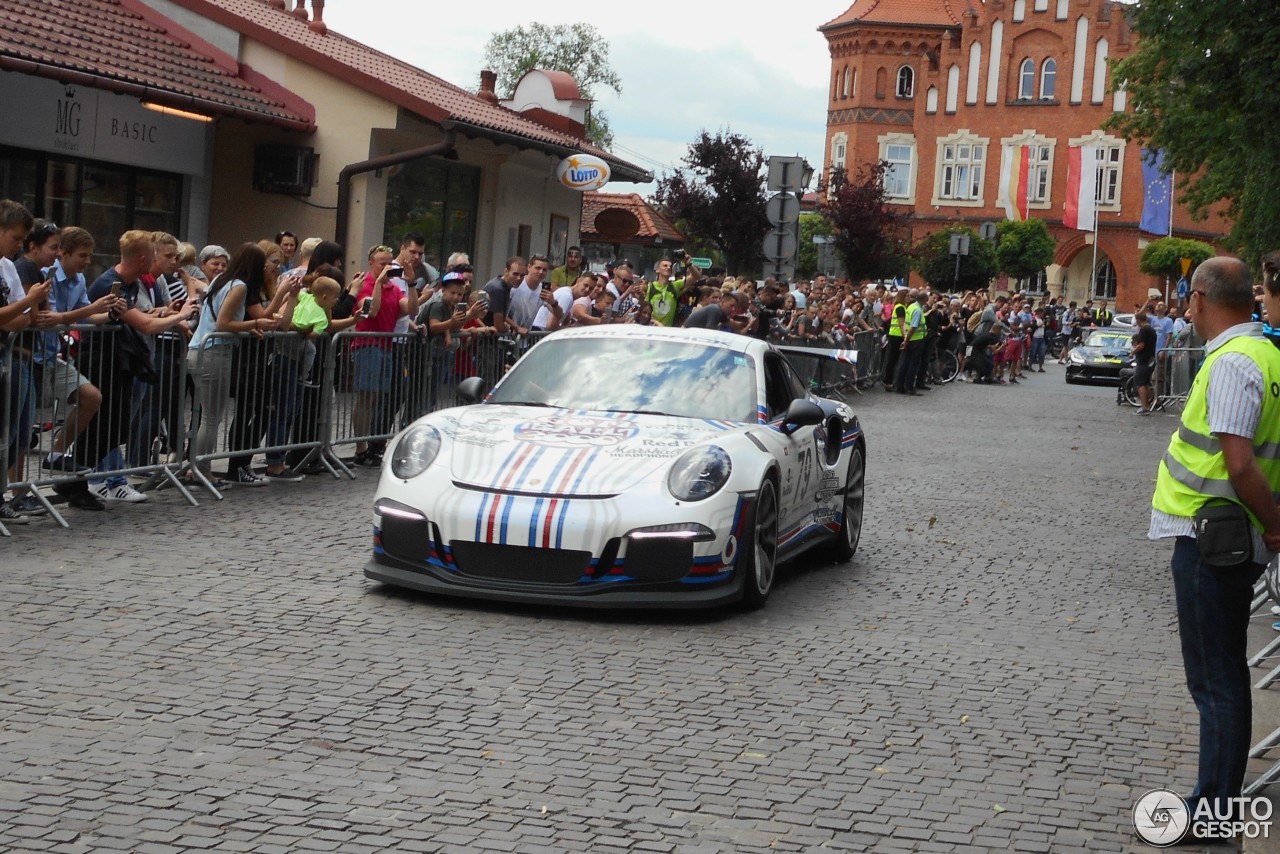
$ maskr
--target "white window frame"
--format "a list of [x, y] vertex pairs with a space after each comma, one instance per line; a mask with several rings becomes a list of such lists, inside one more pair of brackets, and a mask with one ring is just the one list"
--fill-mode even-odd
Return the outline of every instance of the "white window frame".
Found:
[[957, 111], [960, 82], [960, 69], [958, 65], [952, 64], [948, 70], [946, 98], [945, 105], [946, 113], [953, 114]]
[[[890, 159], [890, 147], [905, 147], [910, 149], [906, 166], [907, 173], [904, 180], [907, 193], [890, 195], [888, 186], [886, 183], [886, 203], [913, 206], [916, 201], [916, 191], [918, 162], [916, 138], [913, 134], [889, 133], [878, 137], [879, 159], [897, 165], [902, 161]], [[898, 171], [894, 168], [895, 176]]]
[[938, 91], [936, 86], [931, 86], [926, 90], [925, 109], [926, 114], [935, 114], [938, 109]]
[[[990, 138], [977, 136], [966, 128], [946, 137], [938, 139], [932, 204], [936, 206], [982, 207], [984, 203], [987, 170], [986, 166], [990, 155]], [[973, 156], [974, 146], [980, 146], [981, 156]]]
[[[1112, 260], [1108, 257], [1102, 255], [1097, 266], [1092, 272], [1089, 288], [1091, 292], [1090, 299], [1107, 301], [1113, 305], [1116, 299], [1118, 283], [1118, 273]], [[1098, 291], [1098, 285], [1100, 276], [1104, 286], [1102, 291]], [[1109, 271], [1110, 275], [1105, 275]]]
[[844, 132], [840, 132], [833, 135], [831, 139], [831, 152], [830, 161], [832, 169], [846, 169], [848, 141], [848, 135]]
[[1014, 0], [1012, 11], [1012, 20], [1015, 22], [1020, 22], [1025, 19], [1026, 9], [1026, 0]]
[[[1040, 100], [1055, 100], [1057, 96], [1057, 63], [1055, 58], [1048, 57], [1041, 63], [1039, 77], [1039, 96]], [[1046, 83], [1052, 77], [1053, 85], [1053, 91], [1048, 93]]]
[[1037, 72], [1035, 62], [1030, 58], [1025, 58], [1019, 67], [1017, 100], [1022, 101], [1034, 100], [1035, 96]]
[[992, 24], [991, 33], [991, 41], [990, 60], [987, 71], [985, 102], [989, 105], [997, 104], [1000, 88], [1001, 60], [1003, 53], [1004, 22], [998, 19]]
[[1108, 68], [1109, 44], [1107, 38], [1100, 38], [1095, 44], [1094, 62], [1091, 99], [1092, 104], [1102, 104], [1105, 97]]
[[1100, 162], [1098, 172], [1096, 195], [1096, 206], [1098, 211], [1113, 212], [1120, 212], [1122, 207], [1124, 168], [1127, 151], [1127, 144], [1123, 139], [1106, 134], [1100, 130], [1096, 130], [1087, 135], [1069, 140], [1069, 146], [1096, 145], [1100, 147]]
[[975, 41], [971, 44], [966, 83], [966, 90], [965, 101], [967, 105], [976, 105], [978, 101], [979, 90], [981, 75], [982, 47], [980, 42]]
[[899, 98], [913, 98], [915, 89], [915, 70], [909, 65], [902, 65], [897, 71], [895, 79], [895, 96]]
[[1076, 30], [1072, 60], [1072, 75], [1070, 91], [1070, 103], [1075, 104], [1081, 103], [1083, 99], [1083, 94], [1089, 26], [1087, 17], [1082, 16], [1077, 19]]
[[1052, 208], [1053, 174], [1056, 156], [1056, 138], [1040, 134], [1031, 129], [1026, 129], [1021, 134], [1000, 139], [1002, 153], [1007, 145], [1031, 146], [1032, 152], [1028, 179], [1033, 190], [1028, 206], [1032, 210], [1048, 210]]

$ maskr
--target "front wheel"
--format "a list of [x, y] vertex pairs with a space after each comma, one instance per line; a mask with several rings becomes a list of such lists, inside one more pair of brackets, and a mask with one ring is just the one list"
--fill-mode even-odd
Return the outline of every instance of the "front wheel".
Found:
[[771, 592], [776, 574], [776, 559], [778, 540], [778, 507], [776, 489], [772, 480], [766, 478], [762, 483], [757, 494], [753, 516], [753, 526], [750, 548], [745, 552], [743, 590], [743, 605], [752, 611], [763, 607]]
[[1133, 375], [1129, 375], [1121, 381], [1121, 391], [1126, 403], [1137, 408], [1141, 403], [1138, 393], [1138, 388]]
[[836, 563], [845, 563], [854, 556], [860, 539], [865, 491], [865, 467], [862, 449], [856, 445], [851, 453], [843, 495], [841, 528], [838, 535], [829, 548], [829, 555]]
[[949, 383], [956, 379], [960, 372], [960, 365], [958, 357], [954, 351], [946, 350], [940, 355], [938, 364], [939, 378], [942, 383]]

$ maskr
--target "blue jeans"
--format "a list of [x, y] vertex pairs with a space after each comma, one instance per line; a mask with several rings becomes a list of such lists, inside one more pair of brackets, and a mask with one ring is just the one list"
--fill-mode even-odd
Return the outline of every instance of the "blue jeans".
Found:
[[1195, 538], [1177, 537], [1172, 560], [1180, 638], [1188, 687], [1200, 715], [1198, 780], [1189, 798], [1193, 811], [1198, 800], [1205, 799], [1225, 816], [1230, 808], [1227, 799], [1241, 796], [1252, 730], [1251, 681], [1247, 660], [1247, 634], [1253, 585], [1266, 567], [1254, 563], [1231, 569], [1218, 569], [1202, 563]]
[[1046, 355], [1046, 340], [1043, 338], [1034, 338], [1033, 336], [1031, 347], [1029, 360], [1030, 364], [1038, 365], [1039, 367], [1043, 367]]
[[[300, 393], [298, 382], [300, 362], [283, 354], [277, 354], [275, 375], [271, 379], [274, 404], [269, 415], [267, 433], [267, 444], [271, 446], [282, 446], [289, 443], [289, 439], [297, 412]], [[286, 452], [282, 450], [266, 453], [266, 460], [271, 466], [285, 463]]]

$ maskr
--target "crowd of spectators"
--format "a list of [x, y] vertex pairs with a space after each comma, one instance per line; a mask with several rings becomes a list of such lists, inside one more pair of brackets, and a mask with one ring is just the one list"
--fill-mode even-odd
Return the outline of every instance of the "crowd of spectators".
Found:
[[[96, 246], [88, 230], [34, 219], [19, 203], [0, 200], [0, 331], [12, 355], [7, 384], [8, 414], [7, 482], [18, 484], [10, 501], [0, 500], [0, 521], [16, 522], [45, 509], [23, 484], [42, 479], [75, 508], [99, 510], [110, 503], [148, 500], [126, 475], [179, 461], [190, 479], [217, 489], [296, 481], [322, 466], [315, 456], [323, 382], [339, 385], [349, 396], [344, 422], [357, 465], [379, 466], [388, 435], [440, 403], [459, 379], [485, 372], [483, 342], [500, 335], [509, 364], [532, 334], [576, 326], [628, 324], [711, 329], [775, 340], [872, 350], [885, 388], [909, 395], [930, 388], [943, 353], [954, 353], [967, 379], [978, 383], [1017, 384], [1030, 372], [1043, 372], [1046, 358], [1062, 358], [1084, 329], [1113, 322], [1106, 303], [1081, 307], [1055, 299], [943, 293], [817, 277], [792, 284], [730, 277], [677, 259], [661, 258], [648, 281], [625, 259], [593, 272], [576, 246], [557, 267], [544, 255], [506, 258], [501, 272], [482, 284], [468, 255], [456, 252], [441, 265], [425, 256], [425, 236], [406, 233], [396, 246], [374, 245], [360, 271], [343, 272], [343, 247], [317, 237], [302, 239], [288, 231], [229, 250], [213, 244], [199, 249], [166, 233], [131, 230], [120, 236], [118, 261], [91, 281], [87, 277]], [[1177, 333], [1162, 304], [1151, 308], [1161, 345]], [[341, 376], [322, 376], [323, 356], [338, 353], [332, 334], [350, 329], [336, 361]], [[54, 413], [52, 433], [33, 455], [38, 410]]]

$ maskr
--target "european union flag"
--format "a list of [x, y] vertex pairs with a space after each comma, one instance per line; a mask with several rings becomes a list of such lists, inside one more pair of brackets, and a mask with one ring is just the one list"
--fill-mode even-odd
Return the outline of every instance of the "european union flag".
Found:
[[1172, 175], [1162, 173], [1163, 152], [1158, 150], [1154, 152], [1142, 149], [1142, 162], [1144, 193], [1144, 202], [1140, 225], [1140, 229], [1145, 232], [1167, 237], [1171, 230], [1173, 179]]

